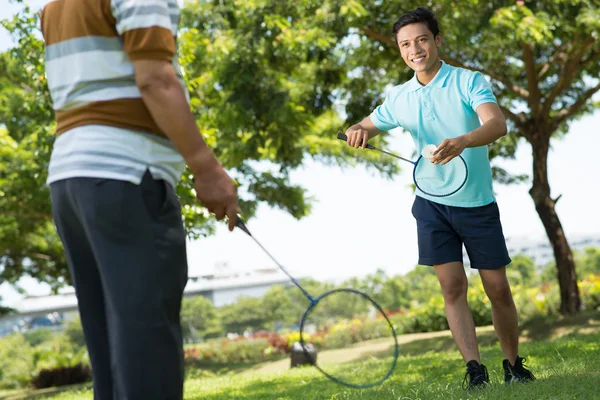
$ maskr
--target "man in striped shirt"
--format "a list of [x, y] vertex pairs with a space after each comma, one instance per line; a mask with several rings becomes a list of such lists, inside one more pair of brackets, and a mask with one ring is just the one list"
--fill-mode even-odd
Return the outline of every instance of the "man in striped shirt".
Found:
[[179, 320], [182, 295], [187, 281], [186, 241], [179, 201], [174, 190], [186, 164], [194, 174], [197, 198], [220, 220], [228, 216], [230, 231], [234, 228], [238, 206], [235, 186], [201, 136], [189, 107], [189, 97], [177, 62], [176, 39], [179, 16], [178, 0], [55, 0], [47, 3], [41, 13], [41, 26], [46, 48], [46, 73], [57, 119], [56, 138], [51, 159], [48, 178], [56, 227], [64, 245], [71, 274], [77, 295], [80, 313], [93, 371], [95, 399], [177, 400], [183, 397], [183, 347]]

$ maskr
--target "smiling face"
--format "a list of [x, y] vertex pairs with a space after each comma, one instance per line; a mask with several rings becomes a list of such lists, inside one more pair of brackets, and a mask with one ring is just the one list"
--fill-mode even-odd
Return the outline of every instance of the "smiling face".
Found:
[[432, 73], [435, 75], [440, 66], [438, 51], [442, 41], [441, 34], [439, 34], [434, 38], [433, 34], [429, 29], [426, 23], [414, 23], [402, 27], [397, 33], [396, 37], [401, 55], [407, 65], [417, 73], [417, 76]]

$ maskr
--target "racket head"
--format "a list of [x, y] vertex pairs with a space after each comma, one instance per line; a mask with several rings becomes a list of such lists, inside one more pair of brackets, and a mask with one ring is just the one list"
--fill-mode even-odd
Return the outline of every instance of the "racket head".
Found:
[[[396, 366], [399, 355], [399, 346], [394, 326], [382, 308], [370, 297], [366, 294], [357, 290], [348, 288], [340, 288], [325, 293], [313, 300], [305, 312], [300, 323], [300, 343], [304, 353], [309, 362], [328, 378], [337, 383], [348, 387], [360, 389], [372, 387], [381, 384], [391, 376]], [[372, 339], [379, 350], [377, 357], [371, 357], [367, 354], [360, 354], [358, 361], [351, 358], [346, 366], [338, 361], [319, 362], [319, 351], [328, 350], [344, 352], [347, 348], [328, 348], [325, 344], [315, 345], [317, 352], [316, 358], [309, 351], [308, 346], [313, 344], [307, 329], [313, 320], [314, 314], [324, 314], [322, 308], [331, 306], [332, 300], [335, 305], [332, 310], [336, 314], [347, 305], [353, 304], [359, 308], [363, 305], [368, 307], [371, 314], [375, 313], [376, 323], [378, 327], [371, 331], [377, 333], [371, 337], [364, 337], [365, 341]], [[364, 341], [358, 341], [349, 347], [364, 346]], [[372, 368], [374, 359], [384, 360], [382, 368], [381, 361], [377, 361], [376, 368]]]
[[435, 164], [422, 156], [421, 155], [415, 163], [413, 171], [413, 180], [418, 190], [427, 195], [435, 197], [445, 197], [453, 195], [463, 188], [467, 181], [468, 177], [468, 170], [467, 165], [463, 157], [459, 155], [451, 160], [446, 165]]

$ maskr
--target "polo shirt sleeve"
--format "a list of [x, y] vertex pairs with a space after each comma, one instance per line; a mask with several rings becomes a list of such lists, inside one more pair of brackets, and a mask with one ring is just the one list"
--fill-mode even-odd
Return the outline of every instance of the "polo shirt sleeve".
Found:
[[376, 128], [383, 131], [387, 131], [391, 130], [400, 126], [395, 117], [393, 112], [395, 105], [394, 96], [392, 96], [393, 90], [387, 94], [387, 95], [383, 103], [374, 109], [370, 116], [371, 120]]
[[496, 98], [492, 91], [491, 87], [483, 75], [479, 72], [474, 72], [469, 82], [468, 89], [469, 100], [469, 104], [474, 111], [482, 104], [491, 102], [493, 103], [497, 103]]
[[123, 42], [124, 50], [132, 61], [143, 59], [172, 61], [176, 51], [175, 39], [176, 29], [172, 23], [168, 0], [111, 0], [111, 10], [116, 21], [116, 29]]

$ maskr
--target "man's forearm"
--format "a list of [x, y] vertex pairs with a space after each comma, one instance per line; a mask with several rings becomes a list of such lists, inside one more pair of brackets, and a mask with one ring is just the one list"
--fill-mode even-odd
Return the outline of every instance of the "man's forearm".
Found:
[[478, 128], [464, 135], [466, 142], [466, 147], [468, 148], [484, 146], [492, 143], [507, 133], [506, 123], [503, 119], [495, 118], [491, 118]]
[[367, 131], [368, 134], [368, 138], [371, 139], [376, 136], [383, 132], [382, 131], [376, 128], [369, 119], [365, 119], [359, 123], [357, 123], [353, 125], [348, 129], [353, 130], [357, 130], [361, 129]]

